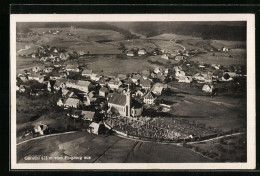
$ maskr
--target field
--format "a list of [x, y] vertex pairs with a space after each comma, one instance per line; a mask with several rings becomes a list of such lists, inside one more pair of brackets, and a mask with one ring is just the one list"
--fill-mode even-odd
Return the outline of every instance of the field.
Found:
[[[184, 163], [203, 162], [211, 162], [213, 161], [185, 148], [179, 146], [148, 142], [143, 142], [125, 139], [113, 135], [107, 136], [100, 136], [83, 132], [79, 132], [71, 134], [66, 134], [58, 136], [48, 137], [38, 140], [31, 141], [25, 144], [17, 145], [18, 153], [17, 159], [18, 163], [43, 162], [73, 162], [96, 163], [159, 163], [171, 163], [180, 162]], [[25, 156], [39, 155], [39, 153], [44, 156], [54, 157], [63, 156], [71, 156], [86, 157], [89, 159], [77, 160], [55, 160], [55, 159], [44, 161], [45, 160], [32, 161], [24, 160]]]
[[149, 63], [146, 57], [141, 57], [143, 58], [137, 57], [131, 57], [121, 56], [121, 58], [116, 57], [118, 56], [113, 55], [109, 55], [107, 56], [98, 56], [94, 58], [88, 57], [78, 59], [80, 63], [85, 63], [89, 69], [91, 69], [95, 72], [99, 72], [104, 71], [102, 72], [106, 75], [116, 75], [119, 73], [125, 74], [137, 72], [140, 72], [144, 70], [154, 68], [155, 66]]
[[230, 131], [231, 129], [242, 128], [246, 128], [246, 98], [233, 97], [221, 96], [216, 96], [212, 98], [204, 93], [197, 87], [192, 87], [188, 84], [182, 84], [174, 82], [169, 84], [170, 88], [176, 93], [176, 96], [168, 97], [161, 97], [164, 99], [170, 101], [174, 103], [172, 109], [169, 113], [175, 117], [181, 118], [198, 123], [204, 124], [208, 127], [213, 127], [219, 129], [223, 131]]

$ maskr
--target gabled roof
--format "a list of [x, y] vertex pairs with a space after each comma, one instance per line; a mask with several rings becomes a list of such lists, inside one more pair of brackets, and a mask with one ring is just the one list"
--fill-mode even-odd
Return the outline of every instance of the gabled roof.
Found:
[[63, 79], [60, 80], [56, 80], [55, 82], [55, 86], [59, 86], [67, 81]]
[[144, 97], [144, 99], [155, 99], [155, 97], [153, 93], [152, 92], [148, 92]]
[[89, 111], [82, 111], [81, 114], [82, 114], [84, 119], [91, 119], [89, 120], [93, 119], [93, 118], [95, 114], [95, 112]]
[[67, 64], [66, 69], [78, 69], [76, 65], [68, 65]]
[[142, 86], [146, 87], [150, 87], [151, 85], [151, 81], [147, 79], [146, 80], [142, 79], [141, 78], [140, 82]]
[[76, 83], [78, 86], [87, 87], [92, 83], [88, 81], [78, 80], [78, 82]]
[[109, 89], [105, 87], [101, 87], [99, 91], [103, 92], [107, 92], [108, 90]]
[[141, 75], [137, 74], [135, 75], [134, 76], [133, 74], [132, 79], [137, 79], [138, 80], [142, 78]]
[[88, 69], [84, 69], [82, 72], [82, 74], [92, 74], [93, 72], [93, 71]]
[[65, 104], [72, 105], [76, 105], [81, 101], [78, 99], [72, 98], [68, 98], [65, 102]]
[[108, 103], [119, 105], [124, 106], [126, 103], [126, 95], [117, 93], [114, 93], [109, 95]]

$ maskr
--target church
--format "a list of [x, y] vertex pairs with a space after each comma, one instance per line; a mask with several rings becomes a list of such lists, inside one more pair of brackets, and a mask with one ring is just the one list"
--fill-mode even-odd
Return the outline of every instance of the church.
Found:
[[114, 108], [118, 111], [121, 116], [128, 117], [136, 117], [141, 115], [143, 111], [143, 107], [142, 104], [133, 99], [132, 100], [131, 93], [129, 86], [127, 92], [123, 94], [119, 93], [113, 93], [108, 95], [108, 107], [111, 108], [113, 107]]

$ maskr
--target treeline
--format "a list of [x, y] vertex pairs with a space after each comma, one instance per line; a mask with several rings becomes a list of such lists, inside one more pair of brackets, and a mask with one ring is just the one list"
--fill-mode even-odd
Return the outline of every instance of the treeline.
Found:
[[151, 37], [165, 33], [172, 33], [182, 35], [188, 35], [196, 37], [200, 37], [204, 39], [226, 40], [237, 41], [245, 41], [246, 39], [246, 23], [244, 24], [236, 25], [228, 25], [220, 23], [209, 24], [211, 23], [209, 22], [203, 22], [199, 23], [189, 22], [146, 22], [142, 23], [139, 23], [135, 25], [132, 26], [132, 30], [136, 33], [139, 33], [146, 36], [147, 37]]
[[137, 35], [133, 34], [127, 30], [104, 22], [62, 22], [50, 22], [46, 23], [32, 22], [30, 23], [17, 23], [17, 32], [29, 32], [30, 30], [30, 28], [65, 28], [73, 26], [76, 28], [96, 29], [106, 30], [110, 30], [118, 32], [123, 35], [124, 35], [125, 39], [135, 39], [139, 38]]

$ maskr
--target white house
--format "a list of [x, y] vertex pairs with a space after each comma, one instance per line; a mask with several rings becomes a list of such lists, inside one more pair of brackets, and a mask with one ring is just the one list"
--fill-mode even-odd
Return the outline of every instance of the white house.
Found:
[[175, 79], [179, 79], [181, 77], [185, 76], [185, 72], [181, 70], [182, 71], [176, 71], [175, 74]]
[[138, 51], [138, 55], [145, 55], [146, 54], [146, 50], [145, 49], [141, 49]]
[[214, 87], [212, 86], [214, 85], [210, 85], [207, 84], [203, 85], [202, 90], [202, 91], [207, 92], [212, 92]]
[[192, 81], [192, 77], [190, 76], [180, 76], [178, 82], [187, 83], [193, 82]]
[[132, 51], [128, 51], [126, 55], [132, 57], [134, 56], [134, 52]]
[[143, 101], [145, 104], [149, 104], [150, 105], [155, 103], [153, 102], [157, 99], [156, 98], [153, 94], [152, 92], [148, 92], [144, 97]]
[[40, 73], [33, 73], [29, 75], [28, 76], [28, 80], [34, 80], [40, 82], [38, 83], [43, 83], [44, 79], [44, 76], [39, 74]]
[[76, 109], [80, 107], [82, 104], [82, 103], [79, 99], [73, 98], [68, 98], [64, 103], [64, 107], [67, 108], [71, 107], [72, 108], [76, 108]]
[[122, 82], [118, 79], [113, 79], [108, 82], [108, 87], [111, 89], [119, 89], [119, 88], [122, 84]]
[[167, 60], [169, 59], [169, 56], [166, 54], [164, 54], [160, 57]]

